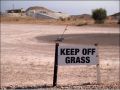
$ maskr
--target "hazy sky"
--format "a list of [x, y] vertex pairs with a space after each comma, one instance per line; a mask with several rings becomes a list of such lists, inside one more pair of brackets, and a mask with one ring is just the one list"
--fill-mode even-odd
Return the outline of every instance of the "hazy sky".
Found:
[[28, 7], [33, 6], [43, 6], [49, 9], [59, 12], [59, 11], [62, 12], [70, 14], [91, 14], [91, 12], [93, 9], [100, 8], [105, 8], [107, 11], [109, 16], [110, 15], [120, 11], [119, 8], [119, 2], [120, 4], [119, 0], [107, 1], [108, 0], [104, 1], [100, 0], [96, 1], [93, 0], [89, 1], [91, 0], [83, 1], [85, 0], [79, 1], [56, 1], [58, 0], [54, 1], [56, 0], [50, 1], [42, 1], [38, 0], [40, 1], [36, 0], [37, 1], [33, 0], [35, 1], [29, 0], [20, 0], [22, 1], [18, 0], [19, 1], [15, 0], [10, 0], [6, 1], [2, 0], [1, 3], [1, 10], [4, 11], [9, 9], [13, 9], [13, 5], [14, 3], [14, 8], [24, 8], [26, 10]]

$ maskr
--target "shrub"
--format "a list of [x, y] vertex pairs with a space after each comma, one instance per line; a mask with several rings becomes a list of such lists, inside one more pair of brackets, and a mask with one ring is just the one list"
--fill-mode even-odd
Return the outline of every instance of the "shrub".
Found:
[[120, 18], [118, 21], [118, 24], [120, 24]]
[[65, 18], [60, 17], [59, 19], [62, 21], [65, 21]]
[[95, 21], [95, 23], [102, 24], [100, 23], [104, 23], [104, 22], [107, 17], [107, 13], [105, 9], [99, 8], [100, 9], [96, 9], [92, 11], [92, 17]]
[[88, 25], [88, 23], [86, 22], [84, 23], [79, 23], [75, 25], [77, 26], [81, 26]]
[[72, 19], [69, 17], [66, 19], [69, 21]]
[[17, 19], [16, 17], [15, 21], [19, 21], [18, 17]]

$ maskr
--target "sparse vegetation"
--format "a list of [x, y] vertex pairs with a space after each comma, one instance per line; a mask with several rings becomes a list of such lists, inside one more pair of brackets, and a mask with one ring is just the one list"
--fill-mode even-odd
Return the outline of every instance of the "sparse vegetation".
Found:
[[69, 17], [66, 19], [69, 21], [72, 19]]
[[120, 18], [118, 21], [118, 24], [120, 24]]
[[17, 19], [16, 17], [15, 21], [19, 21], [18, 17]]
[[[56, 19], [38, 19], [26, 16], [26, 17], [21, 16], [23, 17], [13, 17], [5, 16], [1, 16], [1, 22], [4, 23], [15, 23], [30, 24], [46, 24], [50, 25], [48, 24], [61, 25], [67, 25], [65, 24], [70, 25], [80, 26], [89, 25], [94, 25], [94, 20], [91, 18], [92, 19], [88, 18], [88, 19], [77, 17], [62, 18]], [[119, 25], [119, 20], [115, 19], [110, 19], [112, 20], [105, 20], [105, 23], [98, 26], [114, 27], [118, 27]]]
[[92, 15], [92, 17], [95, 21], [95, 23], [100, 24], [104, 23], [104, 22], [107, 17], [107, 13], [105, 9], [100, 8], [98, 9], [93, 10]]
[[79, 23], [75, 26], [82, 26], [87, 25], [87, 22], [83, 22], [85, 23]]
[[62, 21], [65, 21], [65, 18], [60, 17], [59, 19]]

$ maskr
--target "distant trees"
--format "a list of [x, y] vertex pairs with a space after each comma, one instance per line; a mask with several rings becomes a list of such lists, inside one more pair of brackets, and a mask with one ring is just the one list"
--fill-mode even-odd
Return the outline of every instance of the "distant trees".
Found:
[[100, 24], [104, 23], [104, 22], [107, 17], [107, 13], [105, 9], [99, 8], [100, 9], [96, 9], [92, 11], [92, 18], [96, 21], [94, 22]]

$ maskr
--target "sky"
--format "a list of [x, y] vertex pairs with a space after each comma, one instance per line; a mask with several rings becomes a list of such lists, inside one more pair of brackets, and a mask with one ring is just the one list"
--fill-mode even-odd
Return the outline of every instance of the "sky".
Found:
[[22, 8], [25, 10], [30, 7], [33, 6], [42, 6], [57, 12], [61, 12], [66, 13], [72, 15], [86, 14], [90, 14], [93, 12], [91, 11], [97, 8], [103, 8], [107, 10], [107, 14], [110, 15], [111, 15], [120, 11], [119, 8], [119, 2], [120, 4], [119, 0], [108, 0], [110, 1], [106, 0], [104, 1], [100, 0], [102, 1], [98, 0], [99, 1], [91, 0], [92, 1], [88, 0], [84, 1], [85, 0], [79, 1], [60, 1], [54, 0], [50, 1], [48, 0], [44, 1], [36, 0], [37, 1], [33, 0], [35, 1], [31, 0], [5, 0], [7, 1], [3, 0], [1, 2], [1, 11], [4, 12], [4, 11], [9, 9], [13, 9], [13, 7], [17, 9]]

